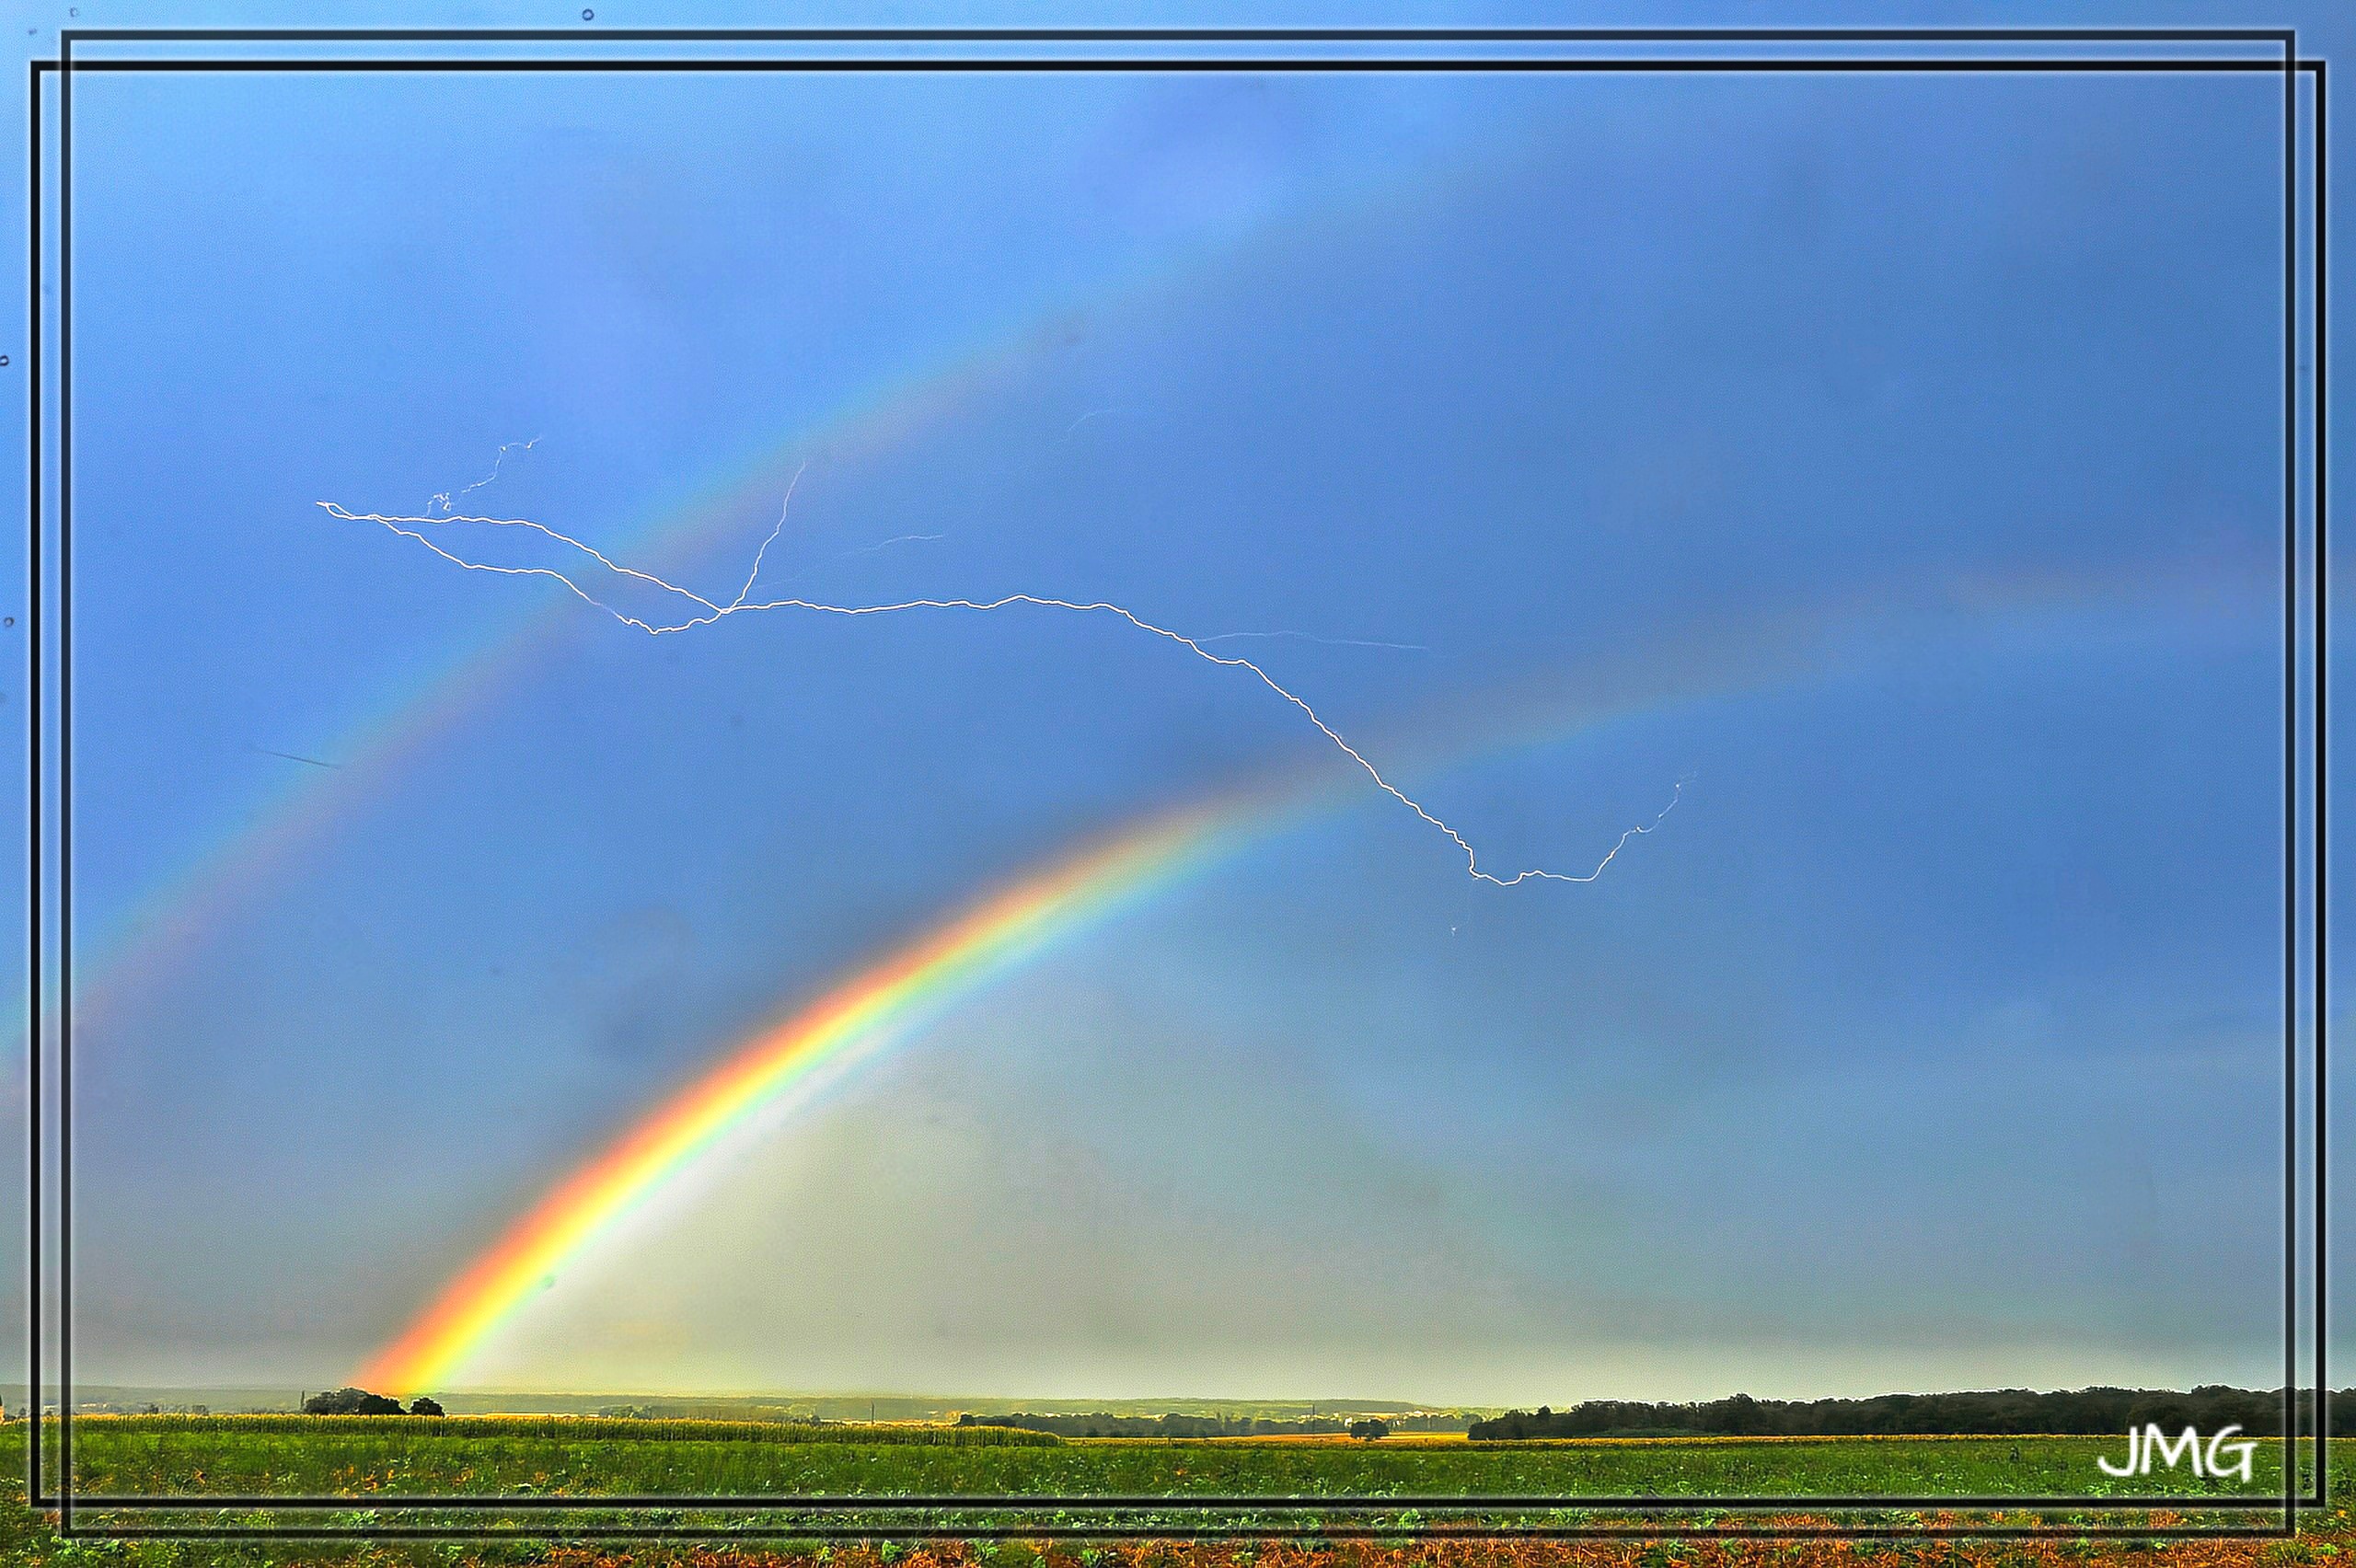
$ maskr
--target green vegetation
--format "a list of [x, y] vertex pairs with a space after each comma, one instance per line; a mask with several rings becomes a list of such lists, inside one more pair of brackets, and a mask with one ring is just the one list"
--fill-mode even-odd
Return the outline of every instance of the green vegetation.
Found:
[[[2102, 1473], [2095, 1458], [2123, 1451], [2116, 1437], [1884, 1438], [1471, 1443], [1456, 1438], [1075, 1441], [1005, 1427], [860, 1427], [550, 1418], [249, 1417], [83, 1418], [75, 1424], [76, 1491], [117, 1494], [171, 1493], [398, 1494], [459, 1493], [987, 1494], [1553, 1495], [2186, 1494], [2279, 1490], [2280, 1444], [2260, 1445], [2250, 1488], [2177, 1470], [2123, 1481]], [[23, 1428], [0, 1433], [0, 1465], [21, 1467]]]
[[[677, 1544], [564, 1550], [527, 1539], [496, 1539], [523, 1522], [515, 1513], [431, 1514], [403, 1510], [400, 1496], [517, 1495], [1069, 1494], [1365, 1497], [1640, 1494], [1698, 1500], [1674, 1516], [1711, 1521], [1710, 1495], [2184, 1495], [2189, 1512], [2229, 1484], [2179, 1471], [2123, 1480], [2104, 1475], [2094, 1460], [2121, 1451], [2121, 1440], [2084, 1437], [1652, 1439], [1482, 1443], [1436, 1436], [1068, 1440], [1013, 1428], [619, 1421], [573, 1417], [85, 1417], [75, 1422], [76, 1494], [87, 1500], [106, 1494], [336, 1495], [352, 1505], [302, 1514], [250, 1506], [172, 1515], [182, 1528], [293, 1527], [351, 1530], [458, 1522], [492, 1533], [491, 1540], [387, 1543], [61, 1540], [15, 1500], [0, 1501], [0, 1568], [73, 1562], [135, 1568], [209, 1568], [311, 1561], [364, 1568], [456, 1568], [459, 1563], [722, 1568], [757, 1548], [814, 1567], [823, 1528], [857, 1533], [917, 1519], [964, 1534], [1091, 1523], [1187, 1529], [1204, 1516], [1146, 1503], [1122, 1515], [1077, 1516], [1045, 1507], [1017, 1518], [951, 1510], [890, 1516], [886, 1505], [819, 1516], [708, 1512], [687, 1503], [655, 1513], [567, 1512], [558, 1530], [656, 1525], [733, 1545], [725, 1551]], [[1367, 1546], [1189, 1548], [984, 1541], [930, 1549], [834, 1550], [826, 1568], [1640, 1568], [1655, 1560], [1611, 1547], [1545, 1556], [1525, 1542], [1513, 1553], [1449, 1546], [1437, 1558]], [[2337, 1516], [2314, 1542], [2212, 1544], [2182, 1568], [2224, 1568], [2336, 1557], [2349, 1527]], [[1449, 1519], [1449, 1505], [1413, 1508], [1380, 1514], [1232, 1512], [1224, 1520], [1255, 1529], [1276, 1519], [1330, 1536], [1345, 1521], [1380, 1529]], [[1988, 1568], [2078, 1568], [2091, 1553], [2054, 1550], [1987, 1558]], [[1764, 1546], [1713, 1560], [1718, 1568], [1804, 1568]], [[27, 1428], [0, 1426], [0, 1473], [22, 1474]], [[2266, 1441], [2257, 1453], [2256, 1488], [2279, 1485], [2281, 1444]], [[1626, 1522], [1566, 1503], [1535, 1523]], [[1799, 1512], [1908, 1527], [1920, 1514]], [[2342, 1450], [2334, 1490], [2356, 1489], [2356, 1454]], [[2089, 1508], [2045, 1516], [2049, 1523], [2089, 1523], [2104, 1516]], [[1980, 1568], [1981, 1557], [1948, 1552], [1947, 1568]], [[115, 1514], [111, 1520], [154, 1527], [160, 1516]], [[2126, 1556], [2132, 1548], [2112, 1542], [2092, 1555]]]

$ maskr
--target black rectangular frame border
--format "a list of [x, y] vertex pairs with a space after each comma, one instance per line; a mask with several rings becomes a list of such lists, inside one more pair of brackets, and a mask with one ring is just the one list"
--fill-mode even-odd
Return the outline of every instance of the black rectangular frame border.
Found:
[[[2326, 1372], [2327, 63], [2299, 57], [2295, 29], [1488, 28], [64, 29], [55, 61], [29, 60], [29, 1502], [58, 1516], [58, 1534], [104, 1539], [544, 1539], [479, 1527], [218, 1528], [74, 1526], [76, 1506], [99, 1512], [404, 1509], [533, 1513], [649, 1509], [898, 1512], [912, 1509], [1325, 1514], [1480, 1507], [1495, 1515], [1534, 1511], [2202, 1512], [2281, 1508], [2281, 1523], [2209, 1528], [1855, 1525], [1762, 1530], [1717, 1526], [872, 1526], [713, 1531], [698, 1526], [571, 1531], [564, 1539], [1936, 1539], [2116, 1536], [2136, 1539], [2295, 1535], [2297, 1514], [2328, 1501], [2329, 1382]], [[2281, 72], [2284, 80], [2285, 1193], [2283, 1497], [75, 1496], [71, 1483], [71, 84], [76, 72], [1538, 71], [1538, 72]], [[2273, 43], [2281, 62], [2256, 57], [73, 59], [74, 43]], [[58, 76], [56, 933], [59, 1487], [42, 1493], [42, 76]], [[2313, 1492], [2299, 1492], [2299, 77], [2313, 78]]]

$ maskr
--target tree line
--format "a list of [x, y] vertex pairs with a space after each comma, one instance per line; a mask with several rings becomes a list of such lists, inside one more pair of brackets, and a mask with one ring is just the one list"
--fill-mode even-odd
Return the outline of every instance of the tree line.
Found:
[[422, 1395], [413, 1400], [406, 1411], [398, 1400], [349, 1386], [310, 1396], [302, 1401], [302, 1412], [308, 1415], [399, 1415], [442, 1416], [445, 1412], [438, 1401]]
[[[2014, 1389], [1795, 1401], [1758, 1400], [1746, 1394], [1688, 1403], [1590, 1400], [1561, 1411], [1512, 1412], [1471, 1424], [1468, 1435], [1474, 1441], [1590, 1436], [1716, 1435], [2115, 1435], [2154, 1423], [2171, 1433], [2191, 1425], [2206, 1433], [2235, 1424], [2251, 1435], [2281, 1435], [2283, 1412], [2282, 1393], [2209, 1384], [2187, 1392], [2100, 1387], [2050, 1392]], [[2356, 1389], [2334, 1392], [2330, 1400], [2331, 1436], [2356, 1435]], [[2307, 1391], [2299, 1395], [2298, 1428], [2310, 1433], [2314, 1425], [2314, 1397]]]

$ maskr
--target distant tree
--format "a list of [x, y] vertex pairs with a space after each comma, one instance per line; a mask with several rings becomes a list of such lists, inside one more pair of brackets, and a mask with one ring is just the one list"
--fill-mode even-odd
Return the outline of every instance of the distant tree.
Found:
[[436, 1401], [422, 1395], [415, 1398], [410, 1406], [408, 1413], [417, 1416], [442, 1416], [445, 1413], [444, 1409]]
[[318, 1415], [403, 1414], [403, 1408], [397, 1400], [348, 1386], [341, 1389], [312, 1396], [304, 1401], [303, 1412]]
[[1381, 1439], [1388, 1435], [1389, 1427], [1387, 1423], [1378, 1418], [1369, 1418], [1352, 1422], [1348, 1427], [1348, 1434], [1352, 1438], [1370, 1441]]
[[[2279, 1435], [2282, 1417], [2282, 1392], [2206, 1384], [2189, 1392], [2098, 1388], [2043, 1392], [2017, 1389], [1799, 1401], [1761, 1401], [1745, 1395], [1684, 1404], [1594, 1401], [1558, 1412], [1542, 1405], [1534, 1414], [1515, 1411], [1470, 1424], [1472, 1441], [1507, 1441], [1537, 1437], [1776, 1434], [1793, 1435], [1946, 1434], [2022, 1435], [2034, 1434], [2115, 1435], [2155, 1422], [2169, 1431], [2193, 1424], [2205, 1432], [2234, 1424], [2254, 1435]], [[2332, 1435], [2356, 1433], [2356, 1397], [2334, 1393]], [[2303, 1394], [2305, 1420], [2313, 1424], [2313, 1399]]]

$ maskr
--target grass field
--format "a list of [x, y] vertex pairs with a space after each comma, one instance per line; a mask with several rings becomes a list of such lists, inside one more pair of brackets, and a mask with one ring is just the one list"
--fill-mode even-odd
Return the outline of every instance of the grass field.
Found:
[[[564, 1513], [576, 1525], [629, 1523], [710, 1535], [715, 1545], [557, 1546], [517, 1539], [401, 1543], [60, 1540], [18, 1505], [7, 1508], [0, 1561], [188, 1565], [307, 1561], [595, 1564], [630, 1561], [712, 1564], [780, 1551], [780, 1529], [802, 1531], [801, 1562], [820, 1551], [845, 1568], [893, 1561], [892, 1551], [815, 1544], [814, 1518], [850, 1533], [913, 1516], [859, 1510], [795, 1516], [698, 1511], [687, 1499], [712, 1494], [896, 1497], [1063, 1494], [1138, 1498], [1122, 1523], [1184, 1530], [1202, 1516], [1150, 1503], [1183, 1496], [1403, 1499], [1386, 1513], [1230, 1514], [1234, 1522], [1338, 1531], [1444, 1522], [1453, 1510], [1415, 1498], [1654, 1496], [1698, 1501], [1669, 1517], [1757, 1523], [1761, 1516], [1711, 1510], [1706, 1499], [1734, 1495], [1805, 1499], [1917, 1494], [1927, 1498], [2182, 1495], [2189, 1514], [2220, 1492], [2280, 1489], [2280, 1444], [2261, 1445], [2251, 1488], [2177, 1471], [2128, 1481], [2104, 1475], [2095, 1457], [2119, 1453], [2119, 1440], [2074, 1437], [1598, 1440], [1488, 1445], [1455, 1439], [1065, 1440], [997, 1428], [803, 1426], [557, 1418], [85, 1417], [75, 1424], [76, 1496], [230, 1495], [239, 1506], [169, 1516], [90, 1513], [88, 1521], [213, 1529], [300, 1520], [316, 1528], [469, 1524], [496, 1530], [518, 1514], [423, 1515], [401, 1501], [427, 1495], [601, 1496], [657, 1493], [681, 1502], [662, 1514]], [[1850, 1560], [1877, 1543], [1577, 1543], [1327, 1542], [1319, 1562], [1642, 1563]], [[2176, 1562], [2327, 1561], [2351, 1539], [2343, 1514], [2316, 1518], [2299, 1541], [2171, 1543]], [[1956, 1562], [2046, 1561], [2056, 1542], [1907, 1542], [1889, 1549]], [[926, 1546], [907, 1567], [1034, 1563], [1038, 1544], [1003, 1541]], [[1112, 1559], [1243, 1565], [1236, 1547], [1161, 1543], [1110, 1548]], [[293, 1493], [351, 1497], [352, 1506], [295, 1514], [242, 1501]], [[1057, 1540], [1045, 1550], [1077, 1568], [1105, 1563], [1105, 1546]], [[1529, 1521], [1593, 1525], [1623, 1517], [1566, 1503]], [[0, 1467], [23, 1474], [26, 1427], [0, 1427]], [[1080, 1522], [1045, 1505], [1022, 1515], [1020, 1528], [1045, 1532]], [[967, 1535], [987, 1516], [951, 1508], [923, 1517]], [[1905, 1528], [1923, 1521], [1881, 1510], [1838, 1516]], [[2107, 1517], [2084, 1506], [2040, 1516], [2085, 1527]], [[2335, 1493], [2356, 1487], [2356, 1465], [2335, 1454]], [[2087, 1547], [2097, 1555], [2132, 1555], [2136, 1542]], [[1267, 1550], [1309, 1563], [1299, 1544]], [[2254, 1517], [2206, 1513], [2201, 1523]]]

